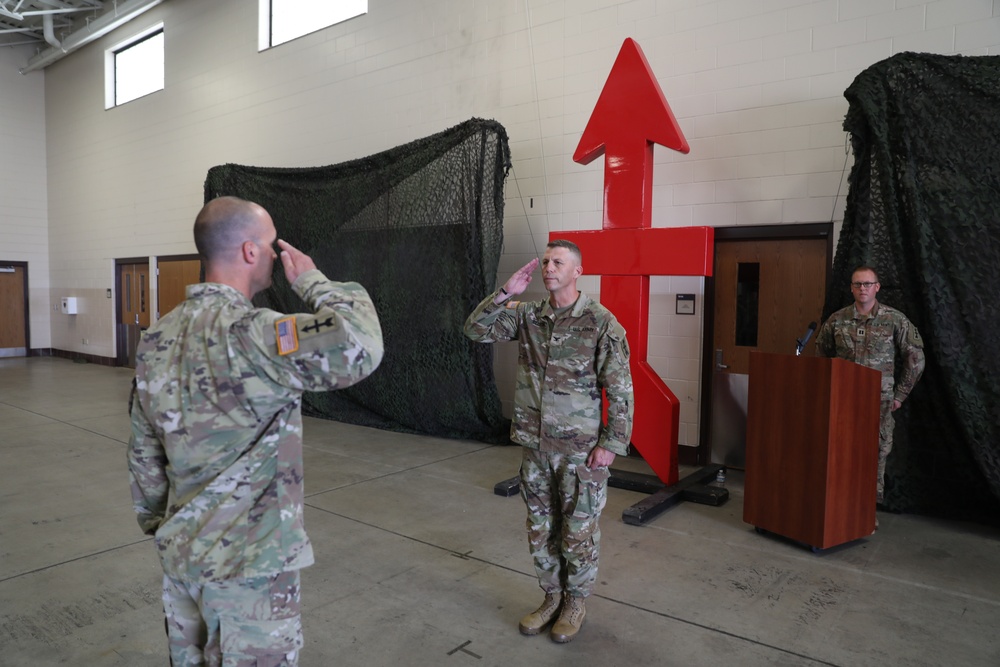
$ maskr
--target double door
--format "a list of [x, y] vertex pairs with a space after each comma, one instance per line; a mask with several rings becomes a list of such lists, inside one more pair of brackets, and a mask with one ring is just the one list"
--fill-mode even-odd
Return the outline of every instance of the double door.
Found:
[[[152, 297], [150, 264], [147, 260], [119, 260], [117, 267], [119, 304], [118, 317], [118, 364], [134, 368], [137, 348], [142, 332], [151, 325], [154, 307]], [[157, 260], [156, 278], [156, 318], [163, 316], [184, 300], [187, 286], [200, 282], [201, 263], [197, 256], [162, 257]]]

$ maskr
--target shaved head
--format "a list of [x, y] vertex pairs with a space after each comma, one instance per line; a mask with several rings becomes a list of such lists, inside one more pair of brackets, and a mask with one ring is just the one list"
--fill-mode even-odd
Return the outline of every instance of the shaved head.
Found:
[[209, 264], [228, 260], [239, 250], [243, 242], [250, 240], [261, 242], [262, 236], [267, 230], [269, 217], [266, 211], [257, 204], [233, 196], [224, 196], [212, 200], [203, 207], [196, 218], [194, 225], [194, 239], [199, 255]]
[[273, 265], [279, 256], [275, 249], [277, 234], [271, 217], [265, 209], [257, 204], [231, 196], [226, 196], [211, 200], [201, 210], [196, 218], [194, 226], [194, 236], [197, 249], [204, 261], [206, 281], [229, 285], [241, 291], [249, 298], [272, 284]]

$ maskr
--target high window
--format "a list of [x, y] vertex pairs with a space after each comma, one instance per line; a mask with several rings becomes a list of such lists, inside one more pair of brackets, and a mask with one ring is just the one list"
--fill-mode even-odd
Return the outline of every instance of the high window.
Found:
[[106, 108], [117, 106], [163, 89], [164, 85], [164, 37], [163, 24], [158, 24], [105, 51], [106, 87]]
[[259, 46], [260, 50], [275, 46], [327, 27], [367, 13], [368, 9], [368, 0], [260, 0], [260, 25]]

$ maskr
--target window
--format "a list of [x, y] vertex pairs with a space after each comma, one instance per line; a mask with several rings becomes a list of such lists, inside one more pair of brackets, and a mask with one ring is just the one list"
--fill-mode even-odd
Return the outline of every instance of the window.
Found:
[[307, 34], [367, 13], [368, 9], [368, 0], [260, 0], [259, 50], [263, 50], [292, 40]]
[[757, 347], [758, 343], [760, 280], [760, 263], [744, 263], [740, 262], [737, 271], [735, 346]]
[[158, 24], [105, 52], [106, 82], [106, 109], [121, 105], [164, 88], [164, 33], [162, 24]]

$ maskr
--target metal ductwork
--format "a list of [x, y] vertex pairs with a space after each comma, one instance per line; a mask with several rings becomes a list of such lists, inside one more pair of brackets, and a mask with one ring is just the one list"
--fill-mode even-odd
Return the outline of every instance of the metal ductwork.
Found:
[[93, 20], [88, 22], [86, 26], [66, 36], [61, 43], [56, 38], [52, 29], [52, 18], [47, 13], [43, 18], [44, 38], [51, 46], [30, 59], [25, 67], [18, 70], [23, 74], [42, 69], [95, 40], [102, 37], [116, 28], [163, 2], [163, 0], [126, 0], [122, 2], [115, 2], [113, 7]]
[[43, 33], [45, 41], [52, 46], [61, 50], [62, 44], [56, 38], [54, 34], [54, 22], [51, 14], [45, 14], [43, 17]]

